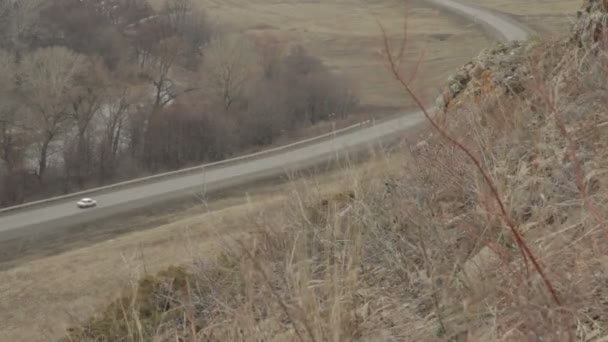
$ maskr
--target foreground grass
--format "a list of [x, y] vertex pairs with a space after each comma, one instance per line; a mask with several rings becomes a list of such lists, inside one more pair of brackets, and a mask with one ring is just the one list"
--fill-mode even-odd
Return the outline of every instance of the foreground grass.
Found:
[[608, 56], [600, 45], [579, 47], [579, 41], [536, 42], [504, 49], [494, 57], [499, 66], [520, 55], [507, 82], [488, 65], [452, 102], [447, 113], [433, 116], [442, 131], [459, 141], [460, 147], [434, 134], [410, 148], [404, 146], [399, 158], [378, 156], [376, 167], [343, 172], [341, 187], [331, 192], [313, 184], [303, 188], [294, 188], [286, 201], [248, 216], [251, 230], [220, 239], [216, 255], [192, 253], [183, 267], [171, 267], [155, 276], [144, 277], [94, 318], [67, 331], [68, 340], [85, 341], [343, 341], [347, 340], [464, 341], [603, 341], [608, 325], [606, 258], [608, 254], [607, 229], [608, 101], [602, 89], [608, 74]]
[[[161, 217], [151, 216], [147, 227], [144, 218], [137, 219], [140, 231], [124, 231], [126, 227], [92, 227], [103, 232], [88, 233], [76, 231], [71, 234], [81, 235], [82, 242], [75, 241], [73, 247], [50, 256], [39, 257], [56, 247], [43, 241], [41, 246], [33, 242], [26, 261], [14, 260], [14, 266], [0, 272], [0, 309], [2, 316], [0, 323], [0, 341], [51, 341], [66, 335], [68, 325], [81, 323], [115, 298], [122, 289], [129, 289], [142, 277], [156, 273], [172, 265], [191, 264], [192, 260], [215, 256], [222, 251], [222, 242], [256, 229], [255, 219], [264, 213], [278, 211], [294, 190], [305, 187], [301, 180], [295, 180], [289, 184], [261, 185], [255, 187], [252, 196], [243, 199], [242, 190], [210, 203], [202, 203], [174, 213], [166, 213]], [[337, 191], [348, 183], [342, 181], [343, 173], [342, 169], [326, 173], [315, 179], [314, 186], [327, 191]], [[104, 234], [108, 236], [105, 242], [96, 242], [95, 234]], [[367, 168], [376, 167], [374, 163], [366, 163], [359, 167]], [[62, 250], [66, 243], [58, 240], [56, 244], [61, 244]], [[171, 223], [158, 225], [163, 221]]]

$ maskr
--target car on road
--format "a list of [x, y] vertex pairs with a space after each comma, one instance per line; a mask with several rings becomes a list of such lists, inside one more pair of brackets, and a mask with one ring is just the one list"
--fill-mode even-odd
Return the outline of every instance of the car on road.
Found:
[[77, 206], [82, 209], [94, 207], [97, 205], [97, 202], [94, 200], [90, 198], [82, 198], [81, 200], [77, 202]]

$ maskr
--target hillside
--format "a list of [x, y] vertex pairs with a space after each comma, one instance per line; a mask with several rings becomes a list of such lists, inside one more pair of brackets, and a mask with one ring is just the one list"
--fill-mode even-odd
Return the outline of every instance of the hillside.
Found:
[[[186, 228], [183, 239], [171, 241], [179, 249], [182, 262], [154, 275], [146, 274], [130, 284], [119, 299], [100, 309], [96, 317], [67, 329], [68, 341], [532, 341], [608, 341], [607, 270], [608, 241], [607, 235], [608, 103], [605, 88], [608, 71], [608, 3], [604, 0], [585, 0], [568, 34], [552, 40], [536, 40], [498, 45], [484, 51], [453, 74], [436, 102], [440, 110], [429, 114], [429, 125], [415, 137], [409, 136], [396, 151], [381, 151], [363, 166], [349, 166], [329, 182], [318, 178], [295, 184], [284, 195], [265, 205], [249, 203], [246, 212], [232, 213], [228, 232], [189, 236], [190, 230], [210, 222], [178, 222]], [[405, 96], [415, 95], [408, 88], [416, 80], [392, 67], [402, 84]], [[152, 261], [163, 263], [162, 249], [155, 249]], [[164, 231], [156, 231], [158, 243], [167, 238]]]
[[[118, 37], [123, 30], [132, 33], [138, 26], [133, 21], [164, 26], [166, 20], [195, 4], [186, 14], [184, 25], [205, 24], [219, 40], [204, 46], [202, 59], [188, 71], [182, 59], [175, 65], [167, 81], [182, 86], [198, 85], [198, 81], [210, 81], [204, 64], [230, 65], [233, 61], [216, 57], [233, 43], [245, 36], [269, 45], [253, 54], [263, 59], [247, 59], [255, 69], [237, 107], [231, 113], [196, 104], [217, 98], [218, 93], [208, 88], [186, 94], [164, 110], [152, 133], [145, 138], [159, 148], [147, 149], [166, 161], [204, 162], [195, 151], [242, 147], [245, 153], [319, 134], [360, 119], [359, 114], [373, 113], [377, 118], [390, 113], [394, 106], [409, 106], [412, 102], [402, 98], [389, 73], [385, 70], [376, 18], [380, 18], [389, 35], [399, 42], [403, 31], [403, 16], [407, 17], [408, 43], [403, 57], [408, 64], [419, 59], [421, 54], [434, 56], [416, 67], [420, 79], [419, 86], [435, 97], [434, 89], [454, 68], [472, 57], [489, 39], [479, 27], [456, 16], [447, 16], [419, 3], [404, 7], [401, 1], [326, 0], [322, 4], [295, 0], [215, 1], [183, 0], [124, 0], [98, 1], [60, 0], [53, 2], [23, 0], [24, 7], [9, 7], [8, 18], [13, 10], [24, 11], [29, 20], [41, 14], [45, 21], [28, 20], [34, 35], [11, 35], [2, 40], [6, 59], [0, 59], [0, 73], [21, 77], [29, 70], [14, 54], [16, 47], [31, 53], [29, 46], [37, 31], [52, 28], [50, 37], [42, 36], [40, 44], [59, 44], [69, 51], [82, 51], [88, 60], [103, 52], [110, 63], [116, 57], [128, 71], [135, 69], [137, 52], [147, 54], [137, 43], [156, 45], [155, 32], [143, 42], [134, 37]], [[209, 232], [230, 234], [237, 225], [243, 230], [252, 229], [248, 202], [284, 201], [290, 194], [287, 185], [248, 181], [245, 186], [185, 198], [177, 203], [167, 201], [139, 210], [123, 207], [127, 213], [120, 215], [113, 214], [86, 224], [56, 221], [39, 226], [39, 233], [23, 229], [23, 238], [11, 239], [5, 233], [14, 224], [25, 225], [29, 219], [49, 222], [49, 217], [23, 212], [21, 217], [2, 216], [0, 246], [0, 341], [49, 341], [65, 335], [66, 327], [86, 320], [143, 274], [156, 272], [169, 265], [187, 263], [190, 249], [183, 249], [185, 243], [211, 254]], [[123, 96], [122, 90], [154, 83], [151, 79], [127, 78], [123, 84], [121, 79], [131, 74], [115, 71], [109, 75], [114, 80], [95, 91], [78, 87], [69, 92], [72, 83], [80, 85], [87, 73], [81, 73], [66, 85], [68, 106], [56, 115], [63, 120], [53, 141], [60, 142], [67, 137], [76, 153], [79, 142], [67, 128], [75, 123], [74, 109], [81, 109], [95, 116], [85, 133], [89, 167], [80, 169], [93, 186], [103, 169], [119, 175], [127, 166], [137, 176], [142, 155], [130, 149], [142, 132], [139, 120], [146, 114], [156, 98]], [[340, 120], [333, 118], [287, 131], [277, 130], [283, 119], [304, 109], [309, 113], [331, 113], [328, 92], [321, 85], [324, 76], [348, 76], [359, 89], [361, 111]], [[0, 159], [15, 162], [15, 167], [0, 170], [0, 198], [25, 185], [35, 196], [49, 196], [34, 190], [40, 184], [54, 185], [52, 177], [29, 174], [26, 180], [20, 179], [24, 157], [36, 159], [24, 149], [35, 147], [42, 135], [28, 135], [21, 139], [12, 139], [14, 130], [0, 132], [3, 154]], [[41, 123], [42, 118], [29, 101], [15, 102], [15, 106], [1, 106], [3, 99], [16, 99], [14, 92], [28, 100], [39, 100], [38, 96], [27, 97], [19, 81], [0, 87], [0, 124], [9, 119], [20, 119], [6, 124]], [[61, 177], [61, 185], [79, 175], [64, 170], [67, 154], [53, 148], [48, 170]], [[298, 86], [280, 87], [265, 93], [279, 83], [258, 81], [264, 77], [260, 66], [269, 68], [270, 79], [286, 81], [287, 71], [309, 75]], [[269, 138], [250, 125], [280, 133], [262, 145], [248, 144], [249, 138]], [[334, 188], [343, 174], [328, 176], [323, 164], [323, 188]], [[112, 37], [127, 45], [107, 50], [97, 48]], [[175, 23], [170, 22], [169, 30], [160, 36], [199, 32], [175, 29]], [[216, 124], [236, 133], [243, 144], [232, 145], [230, 136]], [[65, 210], [76, 210], [70, 202], [62, 209], [51, 209], [51, 213], [67, 216]], [[79, 106], [82, 90], [87, 97], [93, 106]], [[142, 13], [122, 10], [132, 5], [144, 6]], [[47, 68], [53, 65], [49, 56], [39, 56]], [[104, 208], [108, 203], [104, 197], [92, 195]], [[92, 24], [81, 31], [72, 29], [88, 21]], [[62, 187], [53, 189], [62, 192], [80, 189]], [[153, 60], [164, 50], [153, 48]], [[19, 181], [3, 172], [14, 170]], [[1, 5], [14, 0], [0, 0], [0, 11], [7, 9]], [[105, 113], [104, 104], [109, 104], [113, 113]], [[226, 128], [224, 119], [237, 120]], [[17, 108], [28, 116], [13, 115]], [[305, 92], [301, 85], [322, 97]], [[133, 101], [143, 101], [144, 107], [134, 105]], [[19, 202], [28, 198], [8, 196]], [[320, 72], [308, 73], [309, 66]], [[61, 15], [68, 10], [75, 16]], [[236, 49], [235, 56], [247, 49]], [[222, 158], [222, 154], [214, 154], [213, 159]], [[151, 2], [159, 6], [146, 8]], [[338, 100], [346, 100], [341, 92]], [[127, 203], [127, 196], [118, 194]], [[118, 148], [107, 150], [110, 144]]]
[[537, 341], [604, 341], [607, 320], [605, 302], [606, 209], [605, 172], [608, 161], [605, 129], [608, 118], [604, 88], [607, 72], [604, 26], [608, 17], [608, 4], [598, 0], [585, 3], [569, 36], [555, 41], [534, 41], [503, 45], [485, 51], [451, 78], [442, 100], [444, 111], [435, 115], [437, 129], [412, 148], [404, 148], [399, 158], [385, 160], [383, 166], [349, 175], [350, 183], [333, 196], [312, 189], [298, 191], [280, 210], [265, 211], [255, 219], [258, 229], [233, 243], [223, 243], [225, 250], [215, 259], [196, 259], [188, 268], [171, 268], [157, 276], [141, 279], [137, 297], [128, 296], [108, 307], [102, 316], [71, 332], [81, 341], [97, 337], [156, 336], [162, 340], [181, 335], [186, 340], [340, 341], [344, 340], [375, 341]]

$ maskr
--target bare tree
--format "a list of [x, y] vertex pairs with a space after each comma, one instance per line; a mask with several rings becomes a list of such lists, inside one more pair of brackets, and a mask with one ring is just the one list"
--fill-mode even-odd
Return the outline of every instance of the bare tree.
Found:
[[6, 32], [6, 28], [10, 18], [12, 3], [12, 1], [8, 0], [0, 0], [0, 29], [3, 29], [0, 32]]
[[116, 161], [120, 151], [126, 124], [127, 117], [132, 106], [128, 87], [122, 86], [114, 90], [109, 94], [104, 102], [102, 113], [102, 120], [103, 124], [102, 131], [102, 136], [100, 146], [99, 172], [100, 182], [104, 182], [107, 178], [111, 178], [114, 174], [116, 166]]
[[360, 99], [358, 89], [352, 85], [355, 83], [347, 77], [342, 76], [340, 77], [335, 77], [332, 81], [332, 88], [335, 101], [331, 109], [333, 113], [337, 115], [339, 119], [345, 119], [350, 113], [353, 110], [360, 104]]
[[74, 75], [74, 84], [72, 100], [68, 113], [75, 128], [76, 137], [74, 140], [75, 146], [68, 172], [74, 173], [79, 187], [83, 187], [85, 178], [90, 171], [92, 162], [89, 132], [91, 123], [96, 115], [99, 114], [109, 84], [108, 73], [100, 60], [89, 59], [84, 64], [80, 72]]
[[335, 115], [342, 119], [357, 105], [357, 97], [352, 87], [342, 78], [336, 76], [328, 72], [322, 72], [310, 74], [303, 78], [300, 82], [299, 86], [305, 95], [305, 110], [302, 116], [312, 124], [316, 124], [317, 122], [331, 119]]
[[304, 48], [297, 46], [292, 49], [288, 55], [281, 59], [279, 65], [273, 73], [272, 80], [279, 83], [285, 88], [289, 90], [286, 94], [291, 112], [293, 122], [315, 124], [320, 121], [329, 119], [335, 114], [342, 118], [357, 105], [357, 97], [353, 88], [346, 79], [332, 73], [320, 59], [309, 54]]
[[128, 39], [122, 33], [120, 28], [116, 26], [104, 11], [108, 5], [105, 1], [89, 0], [55, 0], [47, 3], [41, 13], [38, 23], [41, 32], [38, 36], [41, 41], [37, 44], [42, 47], [57, 45], [64, 46], [78, 53], [94, 57], [101, 56], [108, 67], [115, 68], [122, 62], [128, 60], [130, 51]]
[[12, 54], [0, 50], [0, 157], [5, 163], [8, 172], [12, 172], [18, 162], [22, 157], [20, 149], [24, 148], [18, 141], [23, 139], [23, 133], [18, 112], [18, 105], [14, 100], [14, 95], [16, 76], [15, 70], [16, 68], [15, 58]]
[[108, 0], [104, 1], [92, 0], [87, 0], [95, 3], [98, 7], [111, 21], [115, 25], [122, 28], [135, 22], [149, 17], [154, 14], [153, 10], [147, 0]]
[[33, 42], [37, 39], [37, 29], [40, 9], [43, 4], [43, 0], [0, 0], [0, 37], [3, 45], [19, 51], [26, 49]]
[[242, 143], [248, 146], [257, 145], [264, 145], [273, 143], [275, 139], [287, 130], [293, 123], [288, 113], [290, 108], [285, 95], [289, 90], [277, 83], [267, 79], [253, 81], [249, 83], [247, 88], [247, 109], [240, 113], [238, 118], [240, 126], [244, 127], [243, 132], [238, 136], [242, 139]]
[[153, 67], [148, 64], [155, 64], [161, 43], [175, 36], [174, 30], [166, 19], [159, 15], [154, 15], [130, 25], [126, 28], [125, 33], [130, 39], [140, 73], [146, 73]]
[[261, 66], [264, 78], [269, 79], [274, 77], [278, 71], [279, 64], [285, 53], [286, 47], [277, 37], [266, 34], [255, 37], [254, 43], [257, 49], [259, 57], [259, 62]]
[[29, 109], [31, 130], [34, 136], [38, 154], [38, 166], [37, 175], [41, 180], [47, 168], [50, 145], [65, 131], [69, 116], [69, 107], [74, 97], [73, 88], [76, 75], [81, 74], [84, 63], [83, 57], [63, 47], [52, 47], [37, 50], [24, 58], [19, 67], [19, 91], [22, 99]]
[[239, 100], [242, 95], [246, 81], [252, 77], [258, 67], [258, 59], [253, 46], [246, 40], [239, 36], [231, 35], [225, 36], [212, 40], [205, 52], [204, 66], [202, 70], [203, 73], [201, 77], [207, 86], [209, 91], [214, 95], [224, 110], [229, 110], [234, 103]]
[[175, 83], [171, 77], [170, 73], [178, 58], [184, 42], [178, 37], [170, 37], [159, 42], [153, 53], [152, 61], [143, 75], [153, 85], [154, 91], [153, 111], [162, 108], [175, 99], [177, 95], [175, 91]]
[[144, 156], [152, 153], [153, 145], [152, 141], [156, 138], [150, 129], [150, 125], [154, 122], [158, 122], [157, 117], [165, 107], [180, 96], [198, 89], [197, 87], [184, 86], [176, 83], [171, 75], [173, 68], [177, 62], [184, 45], [183, 41], [180, 37], [175, 36], [162, 40], [154, 51], [152, 62], [148, 66], [146, 71], [142, 75], [145, 79], [149, 81], [153, 88], [153, 101], [150, 108], [142, 114], [144, 116], [139, 118], [139, 122], [140, 128], [135, 127], [134, 134], [138, 129], [142, 134], [141, 138], [133, 137], [137, 140], [143, 141], [143, 150]]
[[183, 33], [184, 27], [188, 20], [191, 13], [194, 11], [195, 7], [192, 0], [166, 0], [164, 4], [163, 13], [168, 17], [170, 25], [179, 33]]
[[185, 43], [185, 50], [182, 57], [184, 65], [192, 68], [196, 68], [201, 57], [204, 48], [211, 38], [212, 30], [211, 26], [208, 21], [205, 11], [191, 0], [165, 0], [164, 7], [162, 13], [165, 17], [174, 34], [182, 38]]

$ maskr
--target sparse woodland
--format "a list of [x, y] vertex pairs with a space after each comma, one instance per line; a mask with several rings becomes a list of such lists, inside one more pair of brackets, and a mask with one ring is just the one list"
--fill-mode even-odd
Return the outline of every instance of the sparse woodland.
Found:
[[322, 61], [298, 46], [289, 46], [270, 37], [253, 38], [220, 30], [206, 17], [205, 10], [190, 0], [166, 0], [161, 8], [155, 9], [145, 0], [55, 0], [0, 0], [0, 207], [204, 162], [222, 159], [248, 149], [271, 144], [282, 134], [333, 118], [344, 118], [357, 104], [357, 96], [345, 80], [329, 71]]

